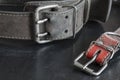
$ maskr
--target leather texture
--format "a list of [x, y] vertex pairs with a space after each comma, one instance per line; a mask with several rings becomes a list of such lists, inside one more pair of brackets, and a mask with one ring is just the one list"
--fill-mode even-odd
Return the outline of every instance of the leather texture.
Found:
[[[35, 35], [35, 28], [34, 13], [36, 8], [41, 6], [41, 7], [46, 5], [57, 4], [61, 6], [66, 6], [61, 8], [60, 8], [56, 11], [54, 11], [50, 9], [41, 11], [40, 14], [41, 19], [48, 18], [49, 20], [44, 24], [40, 25], [40, 32], [42, 33], [47, 32], [50, 34], [44, 38], [46, 39], [55, 40], [59, 40], [69, 38], [73, 36], [79, 32], [83, 26], [87, 21], [92, 19], [93, 21], [94, 19], [97, 20], [106, 21], [107, 16], [108, 17], [110, 10], [110, 6], [107, 5], [111, 5], [111, 0], [108, 0], [104, 1], [98, 0], [94, 1], [94, 0], [56, 0], [18, 0], [0, 0], [0, 25], [0, 38], [20, 39], [29, 40], [34, 40], [36, 36]], [[95, 7], [98, 6], [96, 5], [101, 6], [104, 2], [105, 7], [104, 5], [105, 10], [101, 10], [100, 12], [102, 12], [106, 11], [106, 12], [102, 14], [98, 14]], [[75, 10], [76, 9], [76, 15], [74, 18]], [[74, 19], [76, 19], [75, 26], [74, 23]], [[102, 2], [101, 3], [100, 5], [97, 4], [99, 4], [98, 2]]]
[[[85, 1], [83, 0], [79, 0], [77, 1], [45, 1], [38, 1], [30, 2], [26, 3], [24, 8], [26, 11], [27, 6], [29, 6], [33, 7], [34, 5], [37, 6], [43, 6], [53, 4], [59, 4], [61, 6], [72, 6], [70, 7], [68, 7], [62, 8], [58, 11], [57, 12], [48, 10], [39, 13], [45, 14], [41, 16], [44, 16], [45, 18], [49, 18], [49, 21], [44, 25], [40, 25], [40, 31], [43, 32], [45, 31], [50, 33], [50, 37], [47, 37], [51, 40], [56, 40], [65, 39], [73, 36], [73, 29], [74, 27], [73, 22], [74, 9], [72, 8], [71, 7], [74, 6], [77, 8], [77, 14], [76, 16], [77, 20], [76, 25], [77, 25], [75, 29], [75, 33], [76, 33], [82, 28], [83, 24], [84, 7]], [[35, 38], [31, 37], [35, 35], [32, 33], [36, 33], [34, 31], [34, 11], [27, 9], [27, 12], [11, 12], [1, 11], [0, 18], [3, 20], [0, 20], [0, 25], [1, 23], [0, 30], [0, 37], [3, 38], [23, 39], [33, 39]], [[9, 25], [11, 26], [8, 26]]]

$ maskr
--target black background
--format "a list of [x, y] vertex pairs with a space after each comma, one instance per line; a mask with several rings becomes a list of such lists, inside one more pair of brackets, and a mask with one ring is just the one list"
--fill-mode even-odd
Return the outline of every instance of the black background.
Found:
[[117, 53], [111, 61], [107, 69], [99, 76], [95, 77], [78, 70], [73, 66], [73, 62], [76, 57], [83, 51], [87, 49], [91, 41], [96, 40], [100, 35], [106, 31], [113, 31], [120, 27], [120, 6], [115, 6], [112, 8], [112, 12], [110, 17], [107, 23], [96, 22], [90, 21], [86, 24], [76, 37], [75, 39], [65, 40], [53, 42], [48, 44], [40, 45], [32, 41], [4, 40], [5, 39], [0, 40], [0, 80], [120, 80], [120, 55], [120, 51], [117, 52]]

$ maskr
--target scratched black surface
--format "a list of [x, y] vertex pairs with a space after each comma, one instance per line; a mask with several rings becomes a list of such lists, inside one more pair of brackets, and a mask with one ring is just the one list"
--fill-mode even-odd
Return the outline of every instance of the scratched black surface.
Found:
[[35, 43], [32, 41], [26, 41], [6, 40], [0, 40], [0, 80], [89, 80], [120, 80], [120, 55], [120, 50], [114, 57], [110, 62], [110, 64], [108, 68], [99, 76], [96, 77], [94, 76], [89, 75], [81, 71], [76, 70], [73, 65], [73, 60], [83, 51], [87, 49], [90, 42], [100, 36], [103, 32], [108, 31], [113, 31], [117, 29], [120, 25], [120, 8], [119, 6], [115, 6], [112, 8], [112, 12], [109, 21], [106, 23], [94, 22], [92, 21], [87, 23], [74, 40], [68, 40], [58, 41], [43, 45], [39, 45]]

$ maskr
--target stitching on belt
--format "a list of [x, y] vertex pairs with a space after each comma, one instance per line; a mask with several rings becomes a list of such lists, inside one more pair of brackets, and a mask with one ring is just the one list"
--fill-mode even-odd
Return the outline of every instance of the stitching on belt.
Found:
[[13, 14], [9, 13], [11, 14], [4, 13], [0, 13], [0, 15], [4, 15], [11, 16], [29, 16], [29, 14]]
[[7, 38], [18, 39], [32, 39], [29, 37], [22, 37], [10, 36], [0, 36], [0, 38]]

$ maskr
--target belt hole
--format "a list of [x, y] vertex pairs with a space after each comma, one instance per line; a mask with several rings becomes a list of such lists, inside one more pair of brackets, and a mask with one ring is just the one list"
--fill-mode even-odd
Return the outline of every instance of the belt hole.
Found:
[[70, 17], [67, 15], [66, 14], [65, 19], [68, 19]]
[[63, 32], [68, 33], [68, 29], [67, 29]]

